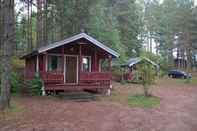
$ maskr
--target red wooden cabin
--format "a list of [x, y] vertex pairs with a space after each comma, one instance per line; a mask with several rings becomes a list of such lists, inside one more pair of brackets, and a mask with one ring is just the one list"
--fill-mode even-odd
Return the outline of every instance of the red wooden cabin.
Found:
[[112, 58], [115, 58], [119, 56], [119, 54], [98, 41], [92, 37], [84, 33], [79, 34], [74, 36], [55, 43], [51, 44], [41, 47], [27, 55], [23, 56], [25, 60], [26, 64], [25, 69], [25, 79], [32, 79], [37, 71], [40, 75], [43, 82], [43, 95], [46, 91], [50, 91], [83, 90], [89, 89], [92, 90], [105, 90], [110, 89], [111, 85], [111, 66]]

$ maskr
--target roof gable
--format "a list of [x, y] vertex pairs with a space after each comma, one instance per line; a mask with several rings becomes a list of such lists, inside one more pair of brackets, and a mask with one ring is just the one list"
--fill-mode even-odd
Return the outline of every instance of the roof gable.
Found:
[[85, 33], [82, 33], [78, 34], [68, 38], [61, 41], [56, 42], [52, 44], [50, 44], [46, 46], [42, 47], [38, 49], [38, 53], [42, 53], [48, 50], [53, 49], [60, 46], [65, 45], [80, 39], [83, 38], [89, 41], [93, 44], [101, 48], [109, 53], [115, 57], [119, 57], [119, 54], [117, 52], [106, 46], [92, 37], [88, 35]]
[[135, 57], [137, 58], [133, 58], [129, 59], [126, 65], [130, 67], [134, 65], [135, 64], [139, 63], [140, 61], [145, 60], [152, 64], [153, 65], [157, 67], [159, 66], [156, 64], [156, 63], [149, 59], [145, 57], [140, 58], [142, 57]]

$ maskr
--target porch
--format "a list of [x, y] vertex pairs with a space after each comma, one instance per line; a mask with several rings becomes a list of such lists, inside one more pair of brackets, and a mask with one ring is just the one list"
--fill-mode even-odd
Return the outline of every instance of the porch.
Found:
[[79, 77], [79, 81], [75, 83], [65, 83], [64, 80], [64, 75], [63, 73], [41, 72], [40, 71], [40, 75], [44, 83], [45, 89], [47, 91], [58, 91], [56, 90], [63, 91], [78, 91], [96, 89], [108, 89], [110, 88], [111, 80], [111, 76], [110, 72], [81, 72]]

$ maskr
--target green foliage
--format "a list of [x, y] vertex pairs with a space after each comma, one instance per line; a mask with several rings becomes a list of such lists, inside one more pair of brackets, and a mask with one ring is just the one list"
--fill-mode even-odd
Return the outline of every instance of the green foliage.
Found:
[[187, 82], [187, 84], [191, 83], [192, 79], [193, 78], [187, 77], [185, 81], [186, 84]]
[[[47, 43], [51, 43], [55, 41], [61, 40], [65, 38], [81, 32], [83, 30], [90, 35], [102, 42], [116, 51], [120, 54], [120, 58], [115, 62], [120, 63], [124, 61], [131, 56], [135, 56], [139, 54], [139, 50], [142, 46], [141, 42], [138, 40], [138, 36], [141, 31], [141, 26], [142, 24], [140, 15], [141, 9], [136, 1], [137, 0], [125, 0], [121, 2], [117, 0], [70, 0], [64, 1], [66, 0], [51, 1], [47, 1], [47, 8], [45, 8], [44, 13], [47, 13], [47, 17], [42, 19], [46, 19], [46, 24], [47, 38]], [[27, 50], [28, 46], [27, 44], [28, 40], [27, 32], [31, 32], [32, 27], [32, 35], [33, 47], [37, 47], [34, 45], [37, 43], [35, 38], [36, 34], [36, 12], [33, 12], [30, 20], [32, 24], [30, 29], [28, 26], [28, 22], [27, 17], [23, 15], [21, 16], [20, 12], [17, 12], [17, 23], [16, 27], [17, 45], [18, 50]], [[18, 3], [21, 4], [21, 2]]]
[[158, 64], [162, 62], [163, 59], [162, 58], [160, 55], [152, 53], [153, 52], [144, 51], [146, 50], [141, 49], [140, 52], [140, 57], [148, 58], [149, 59]]
[[[144, 94], [145, 96], [149, 96], [150, 95], [148, 91], [149, 91], [149, 89], [150, 85], [154, 84], [155, 81], [157, 76], [156, 74], [156, 70], [154, 66], [155, 65], [150, 64], [148, 61], [144, 60], [142, 60], [137, 66], [137, 70], [140, 72], [141, 76], [141, 80], [144, 87]], [[143, 58], [144, 57], [140, 58], [143, 59]]]
[[141, 75], [142, 79], [143, 86], [144, 85], [150, 85], [154, 83], [156, 79], [156, 70], [154, 66], [148, 62], [147, 61], [143, 61], [141, 62], [137, 65], [137, 69]]
[[11, 78], [11, 93], [17, 93], [17, 92], [19, 88], [21, 83], [20, 82], [19, 75], [18, 77], [17, 73], [13, 72], [11, 74], [10, 80]]
[[137, 107], [135, 106], [140, 107], [151, 107], [158, 106], [160, 103], [160, 98], [158, 97], [151, 96], [137, 95], [132, 95], [128, 96], [128, 104], [131, 106]]
[[31, 95], [41, 95], [42, 83], [42, 81], [38, 73], [36, 73], [33, 79], [28, 81], [27, 82], [28, 90]]
[[[19, 77], [17, 73], [16, 72], [12, 72], [10, 76], [11, 88], [11, 93], [15, 94], [16, 93], [17, 93], [19, 88], [21, 84], [20, 78]], [[1, 87], [1, 80], [0, 82], [0, 89]]]
[[24, 60], [19, 59], [17, 56], [13, 56], [11, 60], [12, 68], [14, 70], [20, 69], [24, 67], [25, 63]]

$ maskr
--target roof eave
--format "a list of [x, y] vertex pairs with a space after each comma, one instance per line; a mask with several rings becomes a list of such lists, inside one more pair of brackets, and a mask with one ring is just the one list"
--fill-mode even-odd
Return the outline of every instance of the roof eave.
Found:
[[115, 57], [113, 58], [117, 58], [121, 55], [120, 54], [108, 47], [103, 44], [92, 37], [84, 33], [82, 33], [74, 36], [61, 41], [53, 43], [53, 44], [47, 46], [52, 46], [50, 47], [45, 46], [47, 47], [40, 47], [42, 48], [38, 49], [38, 53], [42, 53], [51, 49], [53, 49], [60, 46], [64, 45], [68, 43], [70, 43], [79, 39], [84, 38], [91, 42], [95, 45], [101, 48], [112, 55], [113, 56]]

